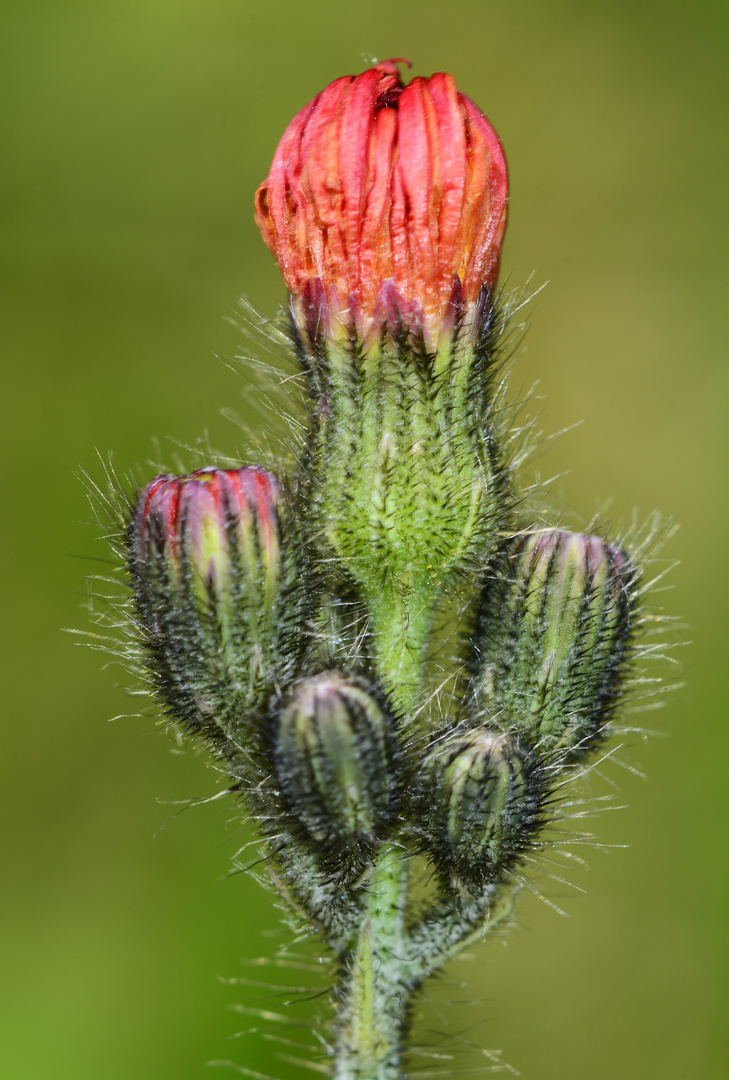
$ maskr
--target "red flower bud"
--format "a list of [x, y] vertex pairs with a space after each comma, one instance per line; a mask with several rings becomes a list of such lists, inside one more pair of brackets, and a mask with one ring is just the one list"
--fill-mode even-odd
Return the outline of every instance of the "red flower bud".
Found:
[[260, 549], [253, 560], [269, 573], [277, 574], [279, 529], [277, 508], [279, 493], [276, 478], [260, 467], [252, 466], [239, 469], [223, 470], [211, 467], [200, 469], [187, 476], [162, 475], [156, 478], [146, 487], [139, 500], [134, 523], [134, 552], [138, 563], [143, 561], [150, 541], [165, 554], [169, 569], [179, 576], [184, 559], [193, 568], [198, 585], [205, 588], [214, 583], [219, 590], [224, 577], [230, 572], [232, 542], [238, 548], [235, 561], [251, 564], [252, 544], [257, 543]]
[[482, 289], [492, 293], [497, 279], [500, 247], [506, 221], [507, 171], [500, 140], [482, 113], [457, 89], [451, 75], [440, 73], [402, 85], [393, 60], [361, 73], [335, 80], [295, 117], [281, 139], [268, 177], [256, 194], [256, 219], [264, 239], [278, 261], [294, 302], [295, 315], [305, 326], [313, 301], [318, 319], [328, 319], [330, 331], [353, 326], [366, 340], [394, 319], [435, 347], [442, 332], [452, 330], [454, 318], [473, 316]]
[[129, 530], [129, 568], [138, 615], [144, 628], [148, 667], [154, 688], [170, 716], [227, 755], [238, 746], [242, 732], [247, 747], [251, 740], [250, 718], [260, 716], [277, 681], [291, 676], [306, 643], [306, 575], [299, 543], [281, 518], [287, 507], [276, 477], [258, 466], [233, 469], [204, 468], [184, 476], [157, 476], [140, 494]]

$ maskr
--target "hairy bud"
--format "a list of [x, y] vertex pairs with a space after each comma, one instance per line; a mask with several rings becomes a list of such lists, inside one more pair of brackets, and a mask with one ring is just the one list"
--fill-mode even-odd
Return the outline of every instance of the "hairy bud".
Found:
[[493, 575], [482, 596], [474, 645], [474, 694], [480, 709], [485, 709], [490, 721], [519, 734], [543, 753], [556, 752], [565, 762], [580, 760], [602, 736], [617, 704], [627, 672], [636, 605], [635, 570], [625, 552], [595, 536], [550, 530], [518, 538], [505, 558], [503, 573]]
[[201, 735], [222, 753], [233, 752], [252, 715], [262, 714], [273, 686], [283, 677], [291, 677], [304, 645], [301, 627], [306, 604], [305, 575], [298, 546], [281, 525], [282, 494], [274, 476], [257, 466], [231, 470], [205, 468], [183, 477], [166, 475], [155, 478], [140, 494], [129, 530], [129, 566], [155, 688], [171, 716], [186, 729]]
[[450, 738], [432, 748], [422, 766], [418, 795], [418, 828], [423, 830], [423, 849], [429, 854], [442, 876], [457, 879], [475, 892], [507, 875], [533, 845], [535, 833], [541, 823], [543, 784], [535, 755], [512, 736], [488, 730], [478, 730]]
[[[444, 72], [402, 84], [394, 61], [386, 61], [358, 75], [340, 78], [328, 86], [294, 118], [281, 139], [268, 176], [256, 194], [256, 218], [264, 239], [277, 259], [289, 290], [296, 341], [312, 399], [312, 437], [308, 444], [308, 500], [329, 568], [357, 589], [371, 612], [374, 639], [386, 632], [407, 640], [403, 650], [419, 666], [436, 604], [458, 575], [485, 562], [506, 514], [504, 472], [491, 428], [493, 348], [498, 318], [494, 298], [507, 206], [507, 169], [499, 139], [487, 119]], [[390, 689], [408, 676], [399, 663], [389, 679]]]
[[365, 681], [333, 671], [299, 681], [273, 717], [272, 744], [278, 782], [285, 807], [296, 824], [298, 833], [314, 852], [322, 869], [349, 877], [358, 876], [370, 862], [379, 841], [387, 834], [395, 813], [400, 780], [399, 746], [395, 723], [379, 695], [375, 696]]

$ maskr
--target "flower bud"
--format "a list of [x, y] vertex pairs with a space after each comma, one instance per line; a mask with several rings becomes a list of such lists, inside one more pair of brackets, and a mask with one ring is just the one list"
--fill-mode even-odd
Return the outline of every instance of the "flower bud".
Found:
[[399, 786], [399, 746], [395, 723], [383, 700], [362, 680], [333, 671], [299, 681], [275, 715], [272, 730], [272, 745], [278, 781], [285, 808], [292, 817], [300, 835], [315, 854], [321, 868], [350, 878], [360, 875], [372, 859], [378, 842], [387, 834], [395, 813]]
[[376, 340], [384, 326], [403, 325], [435, 348], [444, 331], [452, 331], [455, 316], [473, 321], [481, 293], [494, 291], [506, 218], [507, 176], [503, 151], [493, 128], [474, 104], [456, 89], [453, 77], [443, 72], [402, 85], [395, 61], [385, 61], [359, 75], [336, 79], [294, 118], [281, 139], [268, 176], [256, 194], [256, 219], [265, 241], [277, 259], [293, 300], [295, 318], [312, 335], [323, 326], [335, 336], [354, 328], [360, 339]]
[[[444, 72], [402, 85], [394, 61], [384, 62], [361, 74], [335, 80], [294, 118], [278, 146], [269, 175], [256, 196], [256, 217], [264, 239], [276, 257], [289, 290], [298, 353], [306, 372], [312, 407], [307, 499], [328, 566], [348, 588], [353, 584], [369, 610], [376, 644], [399, 627], [396, 654], [420, 668], [436, 605], [460, 573], [486, 562], [506, 514], [505, 473], [492, 431], [493, 345], [498, 318], [493, 300], [506, 215], [507, 171], [499, 140], [485, 117]], [[380, 669], [395, 666], [390, 688], [411, 677], [380, 654]]]
[[274, 475], [254, 466], [228, 470], [206, 468], [181, 477], [166, 475], [155, 478], [139, 496], [129, 532], [129, 565], [137, 608], [144, 629], [153, 684], [170, 715], [186, 729], [202, 735], [222, 751], [242, 733], [250, 716], [264, 709], [271, 690], [279, 679], [291, 676], [302, 651], [306, 597], [303, 570], [293, 537], [286, 535], [281, 522], [282, 494]]
[[516, 732], [544, 753], [556, 752], [566, 762], [581, 760], [605, 732], [622, 690], [630, 655], [629, 646], [636, 608], [635, 571], [626, 552], [596, 536], [550, 530], [518, 538], [505, 558], [505, 572], [493, 576], [482, 596], [474, 642], [474, 691], [479, 707], [484, 708], [491, 722]]
[[443, 876], [455, 877], [476, 892], [510, 872], [532, 845], [534, 835], [541, 823], [543, 786], [534, 754], [511, 736], [488, 730], [476, 730], [448, 740], [432, 749], [423, 764], [419, 787], [420, 817], [424, 830], [424, 850], [430, 855]]

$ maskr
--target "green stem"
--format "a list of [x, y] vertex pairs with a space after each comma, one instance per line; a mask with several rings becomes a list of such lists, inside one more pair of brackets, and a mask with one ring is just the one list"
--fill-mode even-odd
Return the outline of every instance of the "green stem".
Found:
[[[356, 945], [342, 957], [338, 1001], [337, 1036], [332, 1080], [400, 1080], [401, 1059], [413, 992], [438, 968], [469, 942], [502, 924], [512, 912], [512, 889], [494, 886], [479, 897], [457, 890], [443, 889], [440, 896], [412, 927], [406, 926], [405, 918], [410, 884], [409, 865], [398, 848], [384, 847], [368, 881]], [[380, 676], [388, 686], [397, 705], [407, 711], [417, 699], [423, 674], [432, 619], [432, 606], [422, 604], [414, 614], [400, 595], [384, 592], [370, 600]]]
[[[512, 908], [512, 890], [494, 885], [479, 897], [445, 884], [431, 907], [418, 918], [408, 911], [410, 924], [406, 924], [411, 864], [397, 846], [383, 846], [368, 882], [361, 888], [359, 909], [355, 914], [359, 926], [340, 953], [340, 972], [336, 992], [336, 1035], [332, 1080], [400, 1080], [402, 1056], [413, 992], [435, 971], [466, 944], [504, 922]], [[372, 619], [371, 634], [379, 677], [404, 717], [412, 713], [420, 698], [435, 608], [443, 589], [443, 580], [432, 566], [415, 572], [401, 560], [399, 572], [386, 581], [375, 575], [356, 574]], [[464, 552], [482, 502], [482, 486], [479, 477], [472, 486], [470, 516], [464, 530]], [[378, 506], [380, 531], [386, 515], [386, 499]], [[456, 563], [463, 552], [453, 555]]]
[[413, 988], [408, 969], [404, 917], [407, 894], [407, 866], [397, 849], [387, 848], [379, 859], [368, 888], [367, 900], [358, 940], [353, 950], [343, 961], [339, 1000], [334, 1080], [396, 1080], [400, 1075], [400, 1060], [411, 992]]
[[413, 707], [422, 681], [433, 618], [434, 603], [422, 603], [416, 604], [391, 590], [383, 590], [379, 595], [367, 597], [368, 605], [372, 618], [372, 629], [379, 673], [397, 706], [404, 710]]
[[456, 892], [441, 896], [410, 931], [408, 938], [411, 978], [418, 985], [465, 947], [508, 925], [512, 917], [518, 888], [512, 884], [496, 884], [487, 887], [481, 896], [475, 897], [465, 892]]
[[358, 939], [353, 949], [342, 958], [333, 1080], [401, 1080], [401, 1058], [407, 1032], [412, 995], [429, 976], [468, 945], [509, 924], [517, 890], [507, 884], [489, 886], [479, 898], [461, 890], [445, 890], [414, 926], [408, 927], [405, 920], [409, 886], [408, 865], [397, 848], [384, 849], [369, 884]]

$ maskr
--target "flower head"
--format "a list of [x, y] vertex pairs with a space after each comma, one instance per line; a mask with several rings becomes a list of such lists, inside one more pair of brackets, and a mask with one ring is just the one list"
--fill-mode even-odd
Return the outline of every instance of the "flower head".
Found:
[[331, 330], [354, 327], [365, 340], [395, 320], [436, 346], [443, 329], [452, 328], [454, 320], [473, 313], [482, 291], [493, 292], [498, 272], [500, 246], [506, 221], [507, 169], [499, 138], [478, 108], [457, 90], [452, 76], [442, 72], [402, 85], [394, 60], [387, 61], [357, 75], [336, 79], [294, 118], [281, 139], [268, 176], [256, 194], [256, 220], [294, 298], [294, 311], [302, 322], [325, 319]]
[[139, 495], [128, 535], [128, 562], [138, 618], [143, 629], [153, 687], [170, 715], [225, 754], [234, 746], [242, 726], [264, 709], [275, 682], [292, 673], [304, 646], [306, 581], [296, 538], [283, 527], [284, 495], [275, 477], [258, 466], [235, 469], [203, 468], [185, 476], [163, 475], [153, 479]]
[[637, 604], [636, 570], [626, 552], [598, 536], [549, 529], [516, 538], [507, 554], [504, 572], [489, 581], [482, 596], [474, 652], [476, 675], [476, 698], [494, 720], [549, 753], [553, 751], [570, 761], [581, 760], [607, 730], [629, 670]]
[[270, 594], [278, 569], [279, 525], [278, 520], [279, 487], [275, 477], [259, 466], [237, 469], [202, 468], [186, 476], [162, 475], [150, 482], [138, 500], [133, 529], [132, 553], [135, 564], [141, 566], [153, 551], [164, 556], [169, 572], [182, 588], [184, 578], [189, 577], [188, 585], [204, 593], [213, 587], [221, 597], [234, 566], [246, 566], [250, 575], [255, 564], [255, 576]]
[[423, 831], [423, 850], [431, 856], [442, 875], [447, 879], [454, 873], [476, 891], [513, 868], [533, 844], [533, 835], [541, 822], [543, 784], [535, 755], [512, 736], [488, 729], [452, 735], [430, 747], [420, 767], [417, 796], [420, 825]]
[[399, 744], [394, 721], [381, 694], [363, 680], [334, 670], [300, 680], [291, 690], [273, 719], [272, 740], [277, 779], [284, 801], [300, 838], [311, 848], [319, 864], [343, 875], [360, 876], [372, 857], [379, 839], [384, 837], [392, 824], [399, 790]]

